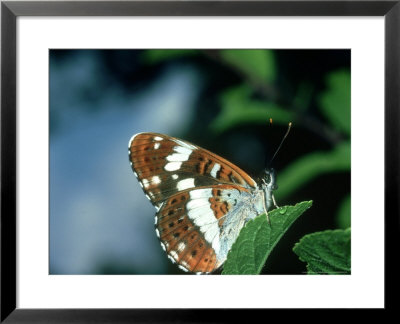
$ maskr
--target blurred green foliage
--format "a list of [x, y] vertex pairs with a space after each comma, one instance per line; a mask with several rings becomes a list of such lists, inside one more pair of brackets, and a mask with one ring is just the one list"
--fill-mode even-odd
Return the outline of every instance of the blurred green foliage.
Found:
[[351, 124], [351, 118], [350, 114], [351, 98], [350, 89], [351, 87], [350, 72], [343, 70], [330, 73], [326, 78], [328, 87], [319, 97], [321, 111], [329, 122], [341, 131], [350, 136]]
[[280, 199], [285, 198], [304, 185], [313, 179], [323, 174], [350, 170], [350, 151], [351, 147], [349, 142], [342, 142], [331, 150], [323, 152], [314, 152], [301, 157], [293, 162], [284, 170], [279, 173], [279, 189], [276, 193], [276, 196]]
[[221, 50], [220, 53], [221, 59], [227, 63], [235, 67], [240, 71], [247, 77], [254, 80], [256, 82], [264, 82], [269, 83], [274, 81], [276, 76], [276, 64], [275, 59], [274, 52], [269, 50], [251, 50], [235, 49], [233, 50]]
[[307, 262], [307, 268], [308, 274], [350, 274], [351, 270], [351, 245], [350, 243], [351, 229], [340, 230], [328, 230], [326, 231], [313, 233], [305, 236], [296, 244], [293, 250], [299, 257], [302, 261]]
[[179, 58], [187, 56], [191, 56], [199, 54], [198, 50], [176, 49], [159, 49], [157, 50], [149, 50], [145, 51], [142, 57], [143, 62], [149, 64], [155, 64], [170, 60], [172, 59]]
[[265, 214], [257, 216], [254, 220], [250, 220], [241, 231], [239, 236], [233, 245], [226, 260], [222, 274], [259, 274], [272, 250], [284, 234], [298, 217], [304, 213], [312, 205], [312, 201], [298, 203], [294, 206], [286, 206], [275, 209], [268, 213], [271, 223], [270, 225]]
[[281, 108], [280, 106], [272, 102], [257, 100], [251, 98], [253, 89], [247, 84], [243, 84], [243, 85], [230, 89], [220, 95], [221, 110], [210, 126], [213, 131], [218, 134], [222, 133], [237, 126], [247, 124], [262, 124], [267, 125], [269, 118], [273, 119], [274, 123], [287, 124], [289, 121], [294, 119], [294, 114]]
[[351, 197], [350, 195], [346, 197], [345, 197], [341, 203], [338, 210], [336, 217], [336, 223], [338, 228], [342, 229], [346, 229], [350, 227], [351, 225]]

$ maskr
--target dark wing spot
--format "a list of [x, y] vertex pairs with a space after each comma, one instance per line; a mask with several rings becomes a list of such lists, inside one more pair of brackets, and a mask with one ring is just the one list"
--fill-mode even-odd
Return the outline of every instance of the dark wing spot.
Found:
[[232, 181], [230, 182], [237, 183], [239, 182], [237, 178], [233, 175], [232, 176], [232, 172], [230, 172], [229, 177], [230, 180]]
[[179, 232], [175, 233], [173, 235], [174, 238], [179, 238], [180, 234]]
[[169, 216], [173, 214], [174, 214], [174, 210], [172, 209], [170, 210], [169, 210], [168, 214]]
[[170, 222], [172, 223], [169, 223], [169, 227], [172, 228], [174, 226], [174, 222]]
[[222, 170], [223, 170], [223, 166], [221, 166], [221, 168], [217, 171], [216, 176], [217, 179], [220, 179], [220, 175]]
[[175, 204], [177, 201], [178, 200], [174, 198], [171, 202], [171, 204]]
[[204, 174], [208, 173], [207, 172], [208, 167], [212, 164], [212, 160], [208, 160], [206, 164], [205, 165], [204, 170]]
[[191, 253], [192, 257], [195, 257], [197, 253], [197, 250], [193, 250]]
[[183, 229], [185, 231], [187, 231], [189, 227], [187, 224]]

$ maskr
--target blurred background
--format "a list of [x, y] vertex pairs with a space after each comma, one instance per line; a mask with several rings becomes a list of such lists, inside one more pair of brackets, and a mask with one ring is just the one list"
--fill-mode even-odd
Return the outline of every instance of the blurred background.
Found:
[[144, 195], [130, 167], [128, 156], [128, 143], [132, 135], [139, 132], [159, 132], [184, 139], [209, 150], [231, 161], [256, 179], [268, 164], [287, 129], [289, 121], [293, 124], [290, 134], [272, 163], [278, 174], [278, 189], [275, 193], [278, 205], [291, 205], [306, 200], [313, 200], [313, 206], [296, 221], [274, 249], [262, 272], [266, 274], [301, 274], [306, 272], [305, 263], [299, 261], [291, 248], [306, 234], [322, 230], [350, 227], [350, 50], [50, 50], [50, 274], [180, 274], [184, 273], [171, 263], [162, 249], [154, 230], [154, 208]]

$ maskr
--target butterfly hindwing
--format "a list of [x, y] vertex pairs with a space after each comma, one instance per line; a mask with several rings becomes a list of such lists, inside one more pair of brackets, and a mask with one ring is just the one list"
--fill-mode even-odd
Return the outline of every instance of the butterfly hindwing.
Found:
[[228, 185], [216, 185], [216, 186], [188, 189], [178, 193], [166, 200], [156, 215], [156, 230], [162, 245], [172, 261], [178, 263], [182, 269], [193, 272], [204, 273], [212, 272], [221, 266], [226, 259], [227, 253], [239, 232], [230, 232], [232, 216], [238, 218], [235, 222], [243, 224], [245, 216], [237, 212], [244, 208], [237, 208], [238, 199], [249, 195], [247, 189], [238, 186]]
[[211, 272], [216, 266], [216, 255], [210, 243], [205, 240], [204, 236], [198, 229], [194, 221], [188, 217], [186, 205], [190, 202], [190, 192], [186, 191], [177, 194], [169, 198], [164, 204], [156, 216], [156, 227], [162, 246], [165, 250], [172, 261], [179, 264], [182, 270], [194, 272]]
[[210, 186], [220, 184], [232, 184], [248, 188], [256, 188], [256, 182], [242, 170], [225, 159], [211, 152], [189, 143], [178, 139], [161, 134], [153, 133], [140, 133], [132, 137], [129, 146], [129, 154], [132, 168], [140, 183], [146, 195], [157, 208], [169, 197], [181, 191], [191, 188], [202, 186]]

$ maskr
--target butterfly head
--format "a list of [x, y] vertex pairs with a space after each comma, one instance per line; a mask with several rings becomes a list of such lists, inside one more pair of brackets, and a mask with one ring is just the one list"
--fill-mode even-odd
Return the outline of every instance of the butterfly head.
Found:
[[276, 173], [274, 169], [273, 168], [269, 168], [264, 171], [259, 185], [259, 189], [262, 190], [263, 194], [264, 206], [264, 211], [267, 212], [273, 205], [277, 206], [274, 202], [273, 191], [277, 189], [278, 189], [278, 187], [276, 183]]
[[269, 168], [264, 171], [263, 176], [261, 180], [261, 186], [263, 190], [273, 191], [274, 190], [278, 189], [278, 186], [276, 182], [276, 172], [273, 168]]

